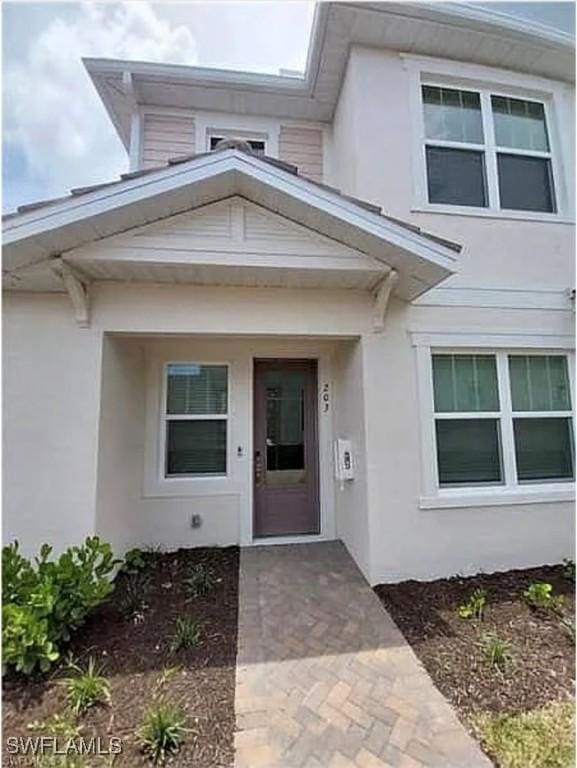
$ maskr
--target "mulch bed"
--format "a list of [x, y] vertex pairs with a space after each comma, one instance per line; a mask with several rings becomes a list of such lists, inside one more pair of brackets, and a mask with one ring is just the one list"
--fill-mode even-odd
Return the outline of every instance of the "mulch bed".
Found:
[[[183, 550], [173, 553], [148, 553], [145, 571], [147, 580], [143, 590], [145, 607], [141, 614], [130, 614], [122, 597], [126, 593], [125, 578], [121, 575], [111, 599], [96, 612], [74, 637], [70, 649], [76, 660], [93, 656], [105, 664], [105, 673], [111, 684], [111, 705], [92, 708], [81, 719], [83, 736], [101, 736], [107, 744], [110, 736], [122, 738], [122, 753], [113, 765], [133, 768], [151, 764], [137, 743], [135, 735], [163, 672], [170, 668], [177, 668], [162, 688], [166, 696], [181, 703], [186, 712], [189, 730], [182, 750], [167, 762], [172, 766], [194, 766], [200, 768], [222, 768], [233, 764], [233, 749], [235, 669], [237, 633], [238, 547]], [[8, 736], [31, 736], [27, 726], [32, 722], [43, 722], [64, 709], [64, 694], [57, 680], [66, 670], [58, 672], [48, 680], [37, 679], [32, 682], [19, 679], [4, 680], [3, 723], [4, 745]], [[176, 619], [187, 615], [202, 625], [202, 642], [194, 649], [175, 652], [170, 649]], [[218, 580], [207, 596], [190, 598], [183, 583], [193, 567], [201, 562]]]
[[[439, 689], [452, 703], [463, 718], [479, 712], [514, 712], [527, 711], [557, 700], [574, 696], [575, 644], [562, 624], [560, 616], [551, 611], [533, 611], [521, 596], [531, 582], [542, 581], [552, 583], [555, 594], [564, 595], [563, 617], [574, 621], [575, 609], [574, 583], [565, 578], [562, 565], [536, 568], [463, 578], [458, 577], [430, 582], [409, 581], [395, 585], [378, 585], [375, 591], [417, 654]], [[484, 632], [494, 633], [511, 644], [511, 658], [502, 673], [488, 663], [479, 644]], [[457, 609], [478, 587], [487, 591], [487, 604], [482, 622], [457, 617]]]

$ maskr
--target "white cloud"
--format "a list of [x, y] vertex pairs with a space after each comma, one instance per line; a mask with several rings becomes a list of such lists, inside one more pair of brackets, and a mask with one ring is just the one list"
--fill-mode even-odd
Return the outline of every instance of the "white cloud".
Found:
[[174, 24], [160, 17], [150, 3], [139, 1], [111, 4], [87, 2], [76, 7], [76, 13], [57, 16], [44, 28], [23, 57], [6, 64], [3, 77], [4, 139], [7, 152], [17, 150], [25, 156], [30, 175], [36, 180], [41, 195], [61, 194], [71, 187], [110, 179], [126, 168], [127, 163], [124, 151], [80, 60], [86, 56], [180, 63], [196, 63], [196, 40], [188, 27]]

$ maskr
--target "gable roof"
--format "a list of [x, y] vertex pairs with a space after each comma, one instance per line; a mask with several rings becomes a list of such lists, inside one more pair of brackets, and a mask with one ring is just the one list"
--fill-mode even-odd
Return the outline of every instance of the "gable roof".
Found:
[[130, 121], [134, 104], [229, 111], [234, 100], [234, 112], [330, 122], [334, 114], [351, 45], [363, 45], [502, 68], [568, 82], [575, 81], [575, 41], [571, 36], [527, 20], [516, 19], [493, 10], [473, 6], [469, 3], [417, 2], [321, 2], [316, 6], [305, 72], [300, 76], [261, 74], [201, 67], [89, 58], [84, 60], [86, 68], [126, 148], [130, 144]]
[[376, 259], [397, 271], [399, 276], [396, 293], [409, 301], [456, 272], [459, 245], [423, 232], [417, 227], [384, 215], [378, 207], [350, 198], [327, 186], [301, 177], [295, 167], [236, 147], [171, 160], [164, 166], [154, 169], [129, 173], [114, 182], [75, 190], [67, 197], [21, 207], [18, 212], [4, 218], [4, 273], [10, 275], [53, 259], [74, 248], [236, 195]]

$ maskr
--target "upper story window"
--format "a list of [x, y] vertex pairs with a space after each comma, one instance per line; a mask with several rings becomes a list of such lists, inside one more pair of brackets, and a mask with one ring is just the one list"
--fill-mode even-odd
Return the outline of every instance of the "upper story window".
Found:
[[463, 90], [423, 84], [421, 88], [424, 122], [424, 132], [428, 203], [507, 210], [555, 213], [556, 207], [551, 150], [545, 105], [539, 102], [519, 99], [483, 91]]
[[243, 136], [221, 135], [215, 135], [217, 134], [209, 136], [209, 147], [211, 151], [215, 149], [219, 143], [221, 141], [232, 138], [238, 138], [246, 141], [255, 153], [264, 155], [266, 152], [266, 141], [263, 139], [251, 139]]

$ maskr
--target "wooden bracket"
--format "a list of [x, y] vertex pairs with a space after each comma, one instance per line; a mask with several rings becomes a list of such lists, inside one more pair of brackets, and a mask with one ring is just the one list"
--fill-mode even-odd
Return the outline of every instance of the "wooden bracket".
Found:
[[398, 274], [396, 270], [391, 269], [378, 287], [376, 292], [373, 310], [373, 330], [376, 332], [383, 332], [385, 323], [385, 317], [390, 297], [395, 285], [398, 281]]
[[90, 323], [89, 314], [89, 304], [90, 306], [88, 287], [87, 283], [65, 262], [60, 258], [53, 260], [52, 269], [61, 279], [68, 294], [71, 301], [76, 321], [79, 326], [84, 328], [89, 327]]

